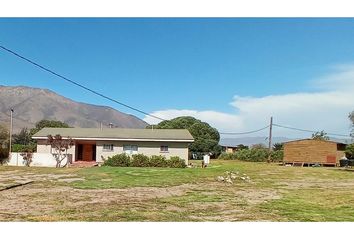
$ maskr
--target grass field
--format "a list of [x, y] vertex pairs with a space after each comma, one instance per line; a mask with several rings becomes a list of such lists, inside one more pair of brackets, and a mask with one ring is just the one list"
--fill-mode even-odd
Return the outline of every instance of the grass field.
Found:
[[[212, 160], [208, 168], [175, 169], [163, 168], [118, 168], [106, 167], [53, 169], [55, 168], [34, 168], [0, 166], [0, 189], [16, 183], [32, 180], [32, 184], [0, 191], [0, 221], [354, 221], [354, 171], [335, 168], [312, 168], [286, 167], [275, 164]], [[217, 176], [224, 175], [226, 171], [238, 172], [240, 176], [244, 174], [250, 177], [250, 182], [238, 178], [231, 184], [216, 181]]]

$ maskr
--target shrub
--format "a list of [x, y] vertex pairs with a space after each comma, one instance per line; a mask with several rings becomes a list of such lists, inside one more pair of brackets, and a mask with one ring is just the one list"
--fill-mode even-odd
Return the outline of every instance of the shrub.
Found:
[[185, 168], [186, 166], [185, 160], [180, 158], [181, 157], [176, 156], [172, 156], [168, 161], [168, 166], [172, 168]]
[[104, 162], [103, 166], [121, 167], [128, 167], [130, 164], [130, 156], [129, 156], [124, 153], [122, 154], [118, 154], [111, 157], [107, 157], [109, 158]]
[[104, 162], [103, 166], [122, 167], [129, 167], [127, 166], [136, 167], [162, 167], [181, 168], [185, 168], [186, 166], [185, 160], [177, 156], [174, 156], [169, 159], [165, 159], [167, 158], [163, 156], [158, 156], [154, 155], [149, 158], [149, 157], [143, 154], [137, 154], [130, 156], [123, 153], [124, 154], [113, 155], [115, 156], [110, 157]]
[[28, 151], [35, 152], [36, 150], [36, 144], [22, 145], [24, 144], [13, 144], [12, 147], [11, 151], [14, 152], [30, 152]]
[[224, 152], [220, 154], [218, 158], [218, 159], [229, 160], [236, 160], [236, 154], [234, 153], [230, 153]]
[[150, 157], [150, 167], [168, 167], [168, 163], [165, 157], [160, 155], [161, 156], [154, 155]]
[[149, 167], [150, 165], [150, 161], [149, 157], [143, 154], [134, 154], [136, 155], [132, 155], [130, 166], [135, 167]]
[[276, 162], [281, 162], [283, 159], [284, 154], [283, 150], [278, 150], [271, 152], [271, 161]]
[[350, 144], [346, 146], [346, 148], [345, 153], [347, 158], [349, 159], [353, 159], [354, 157], [354, 144]]
[[8, 159], [9, 161], [8, 157], [9, 149], [5, 148], [2, 148], [0, 145], [0, 165], [2, 165], [6, 163], [7, 163]]

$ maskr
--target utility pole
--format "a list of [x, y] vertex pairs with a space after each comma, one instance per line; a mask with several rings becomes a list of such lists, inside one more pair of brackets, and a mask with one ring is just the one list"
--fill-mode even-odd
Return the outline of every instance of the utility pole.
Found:
[[12, 139], [13, 123], [13, 113], [14, 111], [11, 107], [10, 112], [10, 128], [9, 135], [10, 133], [9, 140], [9, 157], [11, 156], [12, 146]]
[[268, 141], [269, 139], [268, 152], [268, 161], [266, 162], [270, 163], [271, 159], [272, 145], [272, 129], [273, 121], [273, 117], [270, 118], [269, 132], [269, 136]]

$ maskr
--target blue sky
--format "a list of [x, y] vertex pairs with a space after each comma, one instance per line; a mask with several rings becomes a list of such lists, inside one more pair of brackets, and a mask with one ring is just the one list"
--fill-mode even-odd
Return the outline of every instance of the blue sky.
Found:
[[[301, 93], [312, 94], [338, 92], [337, 76], [352, 70], [354, 59], [354, 19], [280, 19], [250, 18], [218, 19], [189, 18], [111, 19], [2, 19], [0, 21], [0, 43], [84, 85], [105, 93], [109, 96], [150, 113], [154, 113], [166, 118], [192, 111], [195, 116], [207, 121], [222, 131], [241, 131], [261, 127], [265, 124], [270, 115], [275, 115], [286, 124], [310, 129], [314, 127], [344, 133], [348, 132], [349, 123], [344, 113], [354, 110], [354, 105], [344, 106], [340, 115], [342, 127], [334, 126], [339, 124], [336, 119], [323, 125], [312, 122], [313, 118], [304, 123], [299, 115], [297, 121], [290, 121], [289, 113], [270, 110], [261, 114], [259, 122], [249, 122], [241, 110], [249, 103], [249, 98], [262, 102], [270, 96], [280, 96], [297, 95]], [[23, 85], [50, 89], [62, 95], [78, 101], [111, 106], [121, 111], [134, 114], [147, 120], [145, 116], [85, 92], [0, 50], [0, 85]], [[216, 118], [231, 117], [230, 122], [224, 124], [222, 119], [210, 119], [214, 112], [223, 114]], [[344, 82], [351, 87], [351, 77]], [[324, 84], [330, 76], [332, 84]], [[233, 116], [238, 119], [233, 127]], [[283, 98], [276, 100], [281, 102]]]

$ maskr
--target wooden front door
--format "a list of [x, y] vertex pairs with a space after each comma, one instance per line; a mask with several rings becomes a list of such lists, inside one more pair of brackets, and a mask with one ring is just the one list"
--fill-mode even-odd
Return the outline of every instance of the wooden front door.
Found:
[[83, 159], [81, 160], [86, 161], [91, 161], [93, 160], [92, 155], [93, 157], [93, 149], [91, 144], [83, 144]]

